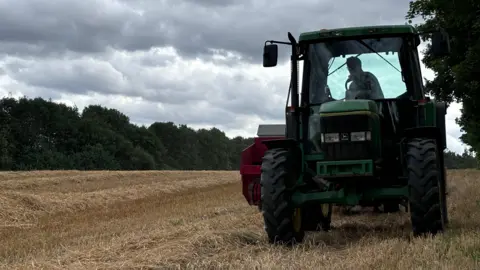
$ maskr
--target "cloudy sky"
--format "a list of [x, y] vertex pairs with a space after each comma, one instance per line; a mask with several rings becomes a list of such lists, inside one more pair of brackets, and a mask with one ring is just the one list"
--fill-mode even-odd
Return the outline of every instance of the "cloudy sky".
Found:
[[[350, 0], [327, 1], [323, 0], [272, 1], [258, 0], [6, 0], [0, 0], [0, 95], [42, 97], [82, 108], [89, 104], [98, 104], [123, 111], [134, 123], [148, 125], [156, 121], [171, 121], [188, 125], [195, 128], [214, 126], [226, 132], [228, 136], [253, 136], [259, 123], [282, 123], [284, 106], [289, 80], [289, 67], [286, 61], [277, 67], [266, 69], [261, 66], [263, 44], [266, 39], [287, 40], [287, 30], [298, 36], [300, 32], [327, 28], [364, 25], [403, 24], [409, 1], [387, 0], [365, 0], [363, 5]], [[461, 133], [454, 120], [459, 114], [460, 104], [451, 104], [447, 116], [448, 148], [461, 153], [464, 148], [458, 139]], [[433, 72], [424, 69], [424, 76], [432, 78]], [[287, 56], [288, 50], [280, 48], [282, 56]]]

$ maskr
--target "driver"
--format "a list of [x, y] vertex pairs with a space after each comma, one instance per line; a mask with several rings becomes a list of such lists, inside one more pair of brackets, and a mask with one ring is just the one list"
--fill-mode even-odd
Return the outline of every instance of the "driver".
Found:
[[383, 99], [384, 97], [382, 90], [377, 78], [371, 73], [367, 71], [363, 71], [362, 66], [361, 60], [356, 57], [350, 57], [346, 59], [346, 64], [350, 74], [348, 79], [346, 83], [352, 82], [349, 87], [346, 91], [345, 99], [354, 99], [358, 98], [365, 99]]

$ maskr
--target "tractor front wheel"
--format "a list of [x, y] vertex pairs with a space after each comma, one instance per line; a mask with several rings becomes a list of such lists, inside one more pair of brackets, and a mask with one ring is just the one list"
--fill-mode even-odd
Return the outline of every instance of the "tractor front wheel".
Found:
[[292, 151], [284, 149], [272, 149], [266, 151], [264, 155], [261, 170], [261, 192], [262, 210], [265, 228], [270, 243], [291, 245], [297, 243], [302, 242], [305, 234], [302, 224], [302, 212], [300, 208], [295, 208], [291, 201], [291, 194], [288, 189], [293, 186], [296, 180], [298, 169], [295, 164], [295, 160]]
[[446, 201], [441, 196], [440, 187], [442, 183], [441, 174], [440, 160], [439, 156], [440, 154], [437, 148], [436, 141], [431, 139], [422, 138], [420, 139], [412, 139], [407, 143], [406, 163], [408, 174], [409, 197], [411, 221], [414, 235], [417, 236], [430, 233], [434, 235], [444, 230], [445, 226], [443, 216], [443, 205]]

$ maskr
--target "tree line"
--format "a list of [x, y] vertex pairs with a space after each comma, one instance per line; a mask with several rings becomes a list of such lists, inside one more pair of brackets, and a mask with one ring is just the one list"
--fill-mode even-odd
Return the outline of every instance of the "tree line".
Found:
[[184, 125], [176, 125], [172, 122], [154, 123], [147, 127], [132, 124], [127, 116], [117, 110], [95, 105], [88, 106], [81, 112], [76, 108], [38, 98], [30, 99], [24, 97], [19, 99], [7, 98], [0, 99], [0, 170], [47, 170], [68, 169], [93, 170], [136, 170], [159, 169], [204, 170], [234, 170], [239, 169], [241, 151], [254, 141], [250, 138], [237, 137], [230, 140], [222, 131], [215, 128], [194, 130]]
[[[147, 127], [131, 124], [129, 117], [117, 110], [95, 105], [86, 106], [81, 113], [77, 108], [39, 98], [29, 99], [25, 97], [19, 99], [7, 98], [0, 99], [0, 170], [52, 170], [67, 169], [90, 170], [162, 170], [166, 169], [177, 170], [239, 170], [241, 151], [254, 142], [252, 138], [237, 137], [230, 139], [223, 132], [216, 128], [195, 130], [185, 125], [177, 125], [171, 122], [156, 122]], [[476, 159], [466, 153], [459, 155], [448, 151], [445, 155], [448, 168], [469, 168], [477, 166]]]
[[447, 150], [444, 154], [445, 166], [446, 168], [451, 169], [460, 169], [475, 168], [479, 168], [479, 163], [477, 159], [466, 151], [465, 151], [460, 155], [454, 152], [448, 151]]

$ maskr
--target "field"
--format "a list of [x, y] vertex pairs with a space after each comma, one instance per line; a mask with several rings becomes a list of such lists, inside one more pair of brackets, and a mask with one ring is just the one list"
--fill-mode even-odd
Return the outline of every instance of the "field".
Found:
[[72, 171], [10, 172], [0, 173], [0, 267], [6, 269], [254, 269], [480, 269], [480, 172], [472, 170], [449, 171], [449, 208], [451, 224], [447, 233], [434, 238], [415, 239], [411, 237], [408, 213], [390, 214], [376, 214], [369, 212], [354, 216], [343, 216], [339, 212], [334, 213], [334, 230], [328, 233], [308, 233], [305, 243], [294, 248], [273, 247], [267, 244], [260, 213], [253, 207], [248, 206], [242, 195], [238, 172], [170, 172], [108, 172], [98, 171], [84, 172]]

